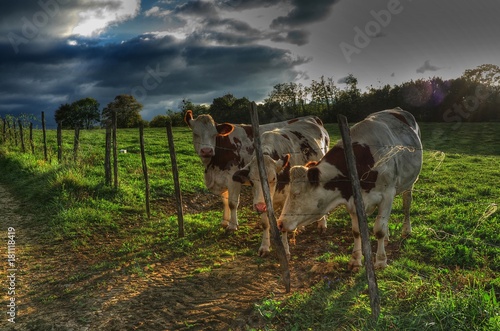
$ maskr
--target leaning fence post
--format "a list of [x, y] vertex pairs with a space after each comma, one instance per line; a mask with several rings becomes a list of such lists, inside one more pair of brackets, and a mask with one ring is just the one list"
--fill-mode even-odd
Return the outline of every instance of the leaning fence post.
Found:
[[33, 138], [33, 123], [30, 122], [29, 129], [30, 130], [29, 137], [31, 150], [33, 155], [35, 154], [35, 148]]
[[24, 141], [23, 128], [22, 121], [20, 120], [18, 120], [19, 130], [21, 143], [21, 147], [23, 154], [25, 151], [25, 146]]
[[114, 172], [113, 176], [114, 184], [114, 188], [117, 189], [119, 184], [118, 179], [118, 170], [117, 139], [117, 111], [115, 110], [113, 111], [112, 124], [112, 143], [113, 165]]
[[172, 165], [172, 169], [174, 184], [175, 193], [177, 206], [178, 224], [179, 229], [178, 232], [179, 237], [184, 237], [184, 223], [182, 203], [182, 198], [180, 186], [179, 182], [179, 178], [177, 165], [176, 156], [173, 139], [172, 128], [170, 118], [167, 122], [166, 127], [170, 156]]
[[338, 115], [338, 121], [343, 142], [348, 170], [353, 190], [353, 195], [355, 203], [359, 228], [362, 239], [362, 249], [364, 257], [367, 278], [370, 298], [370, 303], [373, 319], [378, 319], [380, 312], [380, 297], [378, 291], [378, 287], [373, 265], [369, 231], [367, 223], [367, 218], [361, 194], [361, 188], [356, 166], [356, 162], [352, 146], [350, 134], [346, 117], [342, 115]]
[[144, 137], [144, 124], [141, 120], [139, 127], [140, 145], [141, 155], [142, 165], [145, 183], [145, 191], [146, 207], [147, 217], [149, 220], [151, 216], [150, 209], [150, 189], [148, 171], [146, 160], [145, 150]]
[[105, 159], [104, 163], [105, 177], [105, 184], [109, 186], [111, 186], [112, 179], [111, 160], [111, 133], [112, 129], [110, 125], [106, 125], [105, 142]]
[[45, 114], [42, 110], [41, 114], [42, 126], [43, 138], [43, 142], [44, 160], [47, 161], [48, 161], [47, 149], [46, 132], [45, 118]]
[[270, 226], [272, 241], [274, 243], [274, 247], [277, 253], [283, 275], [283, 281], [288, 294], [290, 291], [290, 273], [287, 259], [285, 249], [281, 240], [281, 235], [278, 229], [270, 194], [270, 190], [266, 170], [264, 166], [260, 140], [259, 123], [257, 107], [254, 101], [249, 106], [254, 136], [254, 143], [256, 156], [259, 169], [259, 173], [268, 215]]

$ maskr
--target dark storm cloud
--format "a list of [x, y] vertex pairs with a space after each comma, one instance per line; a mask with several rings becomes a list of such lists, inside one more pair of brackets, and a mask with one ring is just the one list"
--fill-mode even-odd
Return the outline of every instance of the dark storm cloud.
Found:
[[273, 20], [271, 27], [276, 29], [284, 27], [296, 27], [320, 21], [326, 18], [330, 13], [334, 4], [340, 0], [317, 0], [313, 1], [307, 0], [292, 0], [291, 2], [294, 7], [286, 16], [279, 17]]
[[270, 39], [273, 41], [278, 42], [286, 42], [292, 44], [294, 44], [300, 46], [307, 44], [309, 40], [310, 32], [303, 30], [293, 30], [287, 32], [283, 34], [278, 33]]
[[266, 8], [278, 4], [283, 0], [255, 0], [251, 1], [245, 0], [222, 0], [218, 1], [218, 5], [223, 8], [227, 10], [241, 10], [257, 8], [262, 8], [262, 7]]
[[[295, 66], [305, 63], [308, 59], [293, 56], [289, 51], [265, 46], [251, 45], [237, 47], [211, 46], [188, 39], [182, 42], [168, 35], [161, 37], [154, 34], [145, 34], [120, 43], [104, 44], [83, 38], [75, 39], [78, 45], [71, 45], [63, 40], [47, 43], [35, 40], [16, 56], [12, 56], [3, 51], [11, 46], [7, 43], [0, 44], [0, 70], [3, 74], [3, 78], [0, 82], [0, 116], [6, 114], [37, 113], [41, 110], [52, 112], [62, 103], [71, 102], [89, 96], [97, 99], [104, 106], [119, 94], [132, 94], [144, 104], [170, 98], [188, 97], [200, 94], [219, 94], [233, 91], [237, 88], [247, 97], [254, 99], [264, 98], [274, 84], [287, 80], [293, 79], [298, 75]], [[26, 97], [27, 91], [31, 97]], [[49, 121], [54, 117], [49, 115]]]
[[174, 11], [174, 14], [191, 15], [202, 17], [211, 17], [218, 16], [216, 8], [214, 4], [206, 1], [200, 0], [193, 0], [195, 1], [190, 1], [184, 4], [177, 6]]

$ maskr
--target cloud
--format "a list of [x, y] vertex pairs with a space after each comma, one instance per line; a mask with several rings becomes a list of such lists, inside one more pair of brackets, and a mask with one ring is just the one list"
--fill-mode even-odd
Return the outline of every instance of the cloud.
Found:
[[260, 8], [264, 7], [265, 8], [273, 6], [279, 4], [283, 0], [254, 0], [250, 1], [246, 0], [222, 0], [217, 2], [221, 8], [225, 8], [227, 10], [235, 10], [239, 11], [243, 10], [256, 8]]
[[279, 29], [285, 27], [296, 27], [317, 22], [326, 18], [327, 18], [331, 11], [334, 4], [340, 0], [317, 0], [313, 1], [307, 0], [291, 0], [293, 7], [289, 13], [285, 16], [281, 16], [273, 20], [270, 28]]
[[307, 44], [309, 39], [310, 33], [310, 32], [303, 30], [293, 30], [285, 33], [285, 35], [279, 33], [272, 37], [271, 40], [277, 42], [286, 42], [300, 46]]
[[416, 72], [419, 73], [424, 73], [428, 71], [437, 71], [443, 68], [439, 67], [430, 64], [430, 60], [426, 60], [424, 64], [420, 67], [416, 69]]
[[[70, 102], [86, 97], [94, 97], [103, 107], [119, 94], [132, 94], [143, 104], [148, 113], [164, 113], [166, 101], [177, 106], [179, 99], [188, 98], [194, 102], [206, 102], [226, 92], [258, 101], [266, 97], [273, 85], [285, 81], [293, 80], [300, 74], [295, 68], [310, 59], [294, 56], [290, 51], [259, 45], [228, 46], [204, 44], [192, 39], [180, 40], [168, 35], [144, 34], [125, 41], [105, 44], [86, 38], [76, 38], [73, 45], [62, 39], [48, 43], [35, 40], [16, 56], [10, 56], [7, 51], [11, 46], [7, 43], [0, 43], [0, 70], [4, 77], [0, 82], [0, 115], [7, 113], [32, 113], [39, 114], [39, 110], [46, 110], [48, 121], [53, 119], [52, 113], [61, 103]], [[30, 98], [25, 97], [29, 90]]]

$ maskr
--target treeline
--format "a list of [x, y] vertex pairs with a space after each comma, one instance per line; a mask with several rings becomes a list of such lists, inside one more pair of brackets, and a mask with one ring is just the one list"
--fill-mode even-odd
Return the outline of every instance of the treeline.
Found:
[[[341, 83], [343, 88], [338, 87], [333, 79], [322, 77], [318, 80], [313, 80], [309, 86], [294, 82], [277, 84], [262, 103], [258, 105], [259, 119], [262, 124], [300, 116], [313, 115], [318, 116], [328, 123], [336, 122], [338, 113], [344, 115], [351, 121], [358, 121], [375, 111], [396, 107], [400, 107], [411, 112], [420, 122], [471, 122], [500, 121], [500, 66], [486, 64], [465, 71], [461, 77], [447, 80], [437, 77], [409, 81], [398, 85], [366, 88], [363, 92], [359, 87], [357, 78], [352, 75], [345, 77]], [[165, 114], [157, 115], [149, 122], [142, 119], [140, 113], [144, 107], [132, 95], [120, 95], [101, 110], [99, 104], [95, 99], [88, 97], [69, 104], [62, 104], [55, 111], [55, 121], [65, 129], [103, 127], [107, 127], [115, 113], [118, 128], [138, 127], [141, 122], [144, 126], [157, 127], [165, 127], [167, 120], [174, 126], [183, 126], [183, 116], [186, 110], [191, 109], [195, 115], [210, 113], [217, 122], [250, 123], [249, 105], [252, 100], [245, 98], [236, 98], [232, 93], [213, 99], [211, 105], [195, 104], [187, 99], [180, 104], [178, 111], [168, 109]], [[6, 115], [3, 120], [3, 133], [19, 121], [27, 122], [28, 117], [16, 118]]]
[[[351, 74], [343, 80], [343, 88], [338, 87], [332, 78], [321, 77], [318, 81], [313, 80], [309, 87], [296, 83], [284, 83], [275, 85], [268, 97], [258, 107], [260, 120], [264, 123], [279, 119], [310, 115], [317, 115], [327, 122], [336, 122], [338, 113], [347, 116], [350, 121], [358, 121], [375, 111], [396, 107], [400, 107], [411, 112], [420, 122], [471, 122], [500, 121], [500, 67], [490, 64], [467, 70], [461, 77], [447, 80], [437, 77], [415, 80], [392, 86], [372, 87], [363, 92], [358, 86], [358, 80]], [[186, 101], [182, 109], [193, 109], [195, 115], [202, 113], [210, 113], [217, 122], [250, 122], [248, 107], [249, 100], [245, 98], [238, 99], [229, 94], [217, 99], [209, 106], [195, 105]]]

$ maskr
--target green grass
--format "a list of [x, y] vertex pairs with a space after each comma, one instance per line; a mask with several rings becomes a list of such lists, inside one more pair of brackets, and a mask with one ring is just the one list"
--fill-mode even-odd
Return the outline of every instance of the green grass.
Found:
[[[500, 123], [444, 124], [423, 123], [421, 127], [424, 150], [424, 167], [415, 188], [412, 210], [413, 235], [405, 240], [400, 237], [403, 216], [401, 197], [395, 200], [390, 222], [391, 243], [396, 243], [397, 252], [388, 247], [389, 268], [377, 272], [382, 311], [378, 322], [371, 319], [365, 273], [347, 274], [345, 270], [352, 245], [351, 239], [331, 243], [327, 251], [319, 253], [314, 262], [334, 267], [312, 289], [297, 292], [279, 301], [273, 296], [255, 303], [255, 309], [265, 321], [264, 330], [500, 330], [499, 301], [500, 295], [500, 214], [497, 209], [500, 197]], [[117, 246], [101, 248], [101, 254], [108, 254], [108, 263], [101, 260], [90, 266], [92, 273], [127, 265], [127, 272], [143, 276], [152, 261], [174, 258], [189, 254], [201, 262], [195, 273], [208, 273], [220, 267], [224, 259], [234, 259], [239, 255], [254, 256], [259, 242], [259, 233], [250, 234], [249, 225], [243, 220], [238, 238], [220, 240], [225, 234], [220, 227], [221, 209], [186, 216], [186, 238], [177, 238], [177, 218], [171, 211], [175, 205], [171, 168], [165, 129], [146, 129], [145, 138], [153, 204], [152, 217], [149, 221], [145, 216], [143, 175], [140, 158], [138, 130], [119, 130], [118, 148], [127, 150], [127, 154], [119, 154], [119, 190], [104, 186], [104, 130], [82, 131], [78, 161], [74, 162], [72, 153], [72, 131], [64, 131], [64, 161], [58, 164], [54, 131], [49, 131], [49, 161], [43, 161], [40, 132], [35, 132], [36, 154], [20, 153], [20, 146], [0, 145], [0, 182], [9, 186], [27, 210], [36, 210], [34, 224], [40, 231], [40, 235], [60, 243], [69, 242], [73, 252], [91, 250], [94, 243], [110, 236], [119, 239]], [[181, 187], [184, 194], [209, 194], [204, 185], [201, 164], [193, 149], [190, 129], [174, 128], [174, 135], [180, 172]], [[350, 222], [347, 213], [341, 208], [331, 213], [329, 220], [329, 231], [349, 231]], [[339, 138], [338, 127], [332, 124], [327, 126], [334, 143]], [[241, 221], [248, 217], [249, 210], [244, 208], [239, 211]], [[76, 273], [78, 279], [89, 277], [84, 273]], [[55, 297], [48, 296], [46, 300], [55, 301]], [[256, 264], [264, 263], [256, 257]]]

